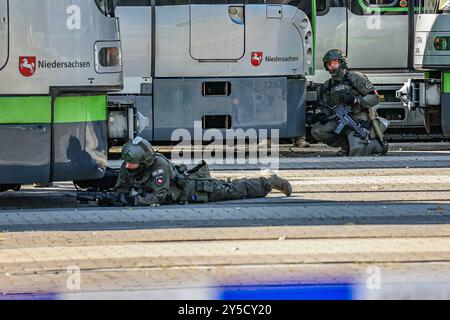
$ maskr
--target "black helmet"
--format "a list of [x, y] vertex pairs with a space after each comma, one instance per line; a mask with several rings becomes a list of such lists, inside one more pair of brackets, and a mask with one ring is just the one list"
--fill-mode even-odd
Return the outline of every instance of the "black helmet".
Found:
[[341, 69], [347, 69], [348, 67], [348, 61], [346, 57], [342, 51], [338, 49], [331, 49], [324, 55], [323, 59], [323, 63], [326, 70], [328, 71], [327, 68], [326, 64], [330, 61], [335, 60], [339, 60], [341, 63]]
[[125, 162], [129, 163], [138, 164], [146, 164], [150, 166], [154, 164], [155, 158], [155, 153], [153, 149], [152, 144], [148, 141], [140, 137], [135, 138], [135, 139], [128, 142], [123, 146], [122, 151], [122, 158]]

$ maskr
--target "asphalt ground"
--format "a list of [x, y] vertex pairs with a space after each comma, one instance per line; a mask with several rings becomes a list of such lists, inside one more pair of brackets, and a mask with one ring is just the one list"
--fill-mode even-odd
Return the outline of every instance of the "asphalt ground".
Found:
[[[144, 208], [98, 208], [95, 204], [79, 205], [75, 199], [76, 189], [69, 183], [56, 183], [53, 187], [40, 189], [25, 185], [20, 192], [0, 193], [0, 291], [5, 299], [40, 298], [131, 298], [158, 299], [162, 298], [199, 299], [224, 297], [224, 292], [244, 293], [268, 287], [283, 296], [283, 290], [298, 298], [291, 290], [313, 285], [351, 285], [361, 298], [450, 298], [450, 223], [450, 143], [430, 144], [395, 144], [391, 153], [385, 157], [339, 158], [333, 156], [336, 150], [317, 145], [307, 149], [283, 149], [279, 163], [279, 174], [291, 181], [295, 193], [289, 199], [276, 192], [266, 198], [197, 205], [179, 205]], [[213, 175], [218, 178], [254, 177], [261, 174], [259, 164], [212, 164]], [[118, 166], [121, 162], [111, 162], [110, 166]]]

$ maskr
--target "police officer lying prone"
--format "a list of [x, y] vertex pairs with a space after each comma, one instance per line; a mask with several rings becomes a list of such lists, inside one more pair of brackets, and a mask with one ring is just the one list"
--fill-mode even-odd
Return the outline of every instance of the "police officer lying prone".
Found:
[[144, 206], [193, 203], [201, 203], [231, 200], [266, 197], [274, 188], [289, 197], [292, 192], [292, 187], [288, 181], [272, 173], [266, 177], [251, 179], [240, 179], [232, 181], [221, 180], [212, 178], [207, 164], [203, 162], [191, 170], [187, 170], [186, 166], [176, 166], [162, 155], [155, 152], [150, 142], [138, 137], [124, 145], [122, 152], [123, 163], [120, 170], [118, 179], [114, 189], [117, 196], [114, 201], [114, 205], [129, 205]]
[[378, 154], [383, 155], [387, 154], [389, 146], [383, 135], [389, 125], [388, 121], [376, 115], [372, 108], [380, 102], [379, 96], [374, 86], [366, 76], [360, 73], [349, 70], [347, 59], [341, 50], [334, 49], [327, 52], [323, 59], [325, 69], [331, 74], [331, 78], [317, 88], [318, 102], [321, 112], [312, 118], [313, 125], [311, 133], [313, 138], [332, 147], [338, 147], [342, 148], [336, 155], [341, 156], [362, 156]]

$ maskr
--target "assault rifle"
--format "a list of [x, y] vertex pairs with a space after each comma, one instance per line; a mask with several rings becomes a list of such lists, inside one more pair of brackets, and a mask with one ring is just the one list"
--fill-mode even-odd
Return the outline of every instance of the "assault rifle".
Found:
[[82, 191], [77, 192], [77, 202], [80, 204], [87, 204], [90, 202], [94, 202], [98, 205], [102, 207], [106, 207], [119, 206], [123, 207], [126, 206], [134, 206], [134, 198], [124, 194], [120, 194], [113, 192], [98, 192]]
[[329, 118], [329, 120], [336, 119], [336, 117], [338, 121], [338, 125], [335, 130], [335, 134], [341, 134], [344, 128], [348, 126], [355, 131], [358, 136], [363, 139], [367, 139], [369, 136], [369, 131], [364, 127], [358, 123], [354, 121], [350, 114], [352, 109], [351, 106], [341, 104], [331, 107], [331, 109], [335, 114]]

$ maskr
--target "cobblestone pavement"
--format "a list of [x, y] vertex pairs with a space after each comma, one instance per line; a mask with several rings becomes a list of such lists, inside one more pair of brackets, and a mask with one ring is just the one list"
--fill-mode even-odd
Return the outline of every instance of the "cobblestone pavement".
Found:
[[[327, 157], [283, 158], [280, 173], [292, 182], [295, 196], [287, 198], [275, 193], [268, 198], [200, 205], [141, 208], [101, 208], [77, 204], [74, 199], [75, 189], [69, 184], [56, 184], [53, 188], [35, 189], [25, 186], [21, 191], [0, 194], [0, 293], [0, 298], [98, 298], [105, 297], [152, 298], [214, 298], [222, 286], [279, 286], [340, 283], [365, 284], [374, 269], [379, 271], [385, 289], [389, 284], [432, 286], [420, 289], [421, 294], [442, 293], [446, 298], [450, 287], [450, 163], [450, 154], [439, 144], [439, 151], [409, 150], [386, 157], [347, 159]], [[251, 167], [244, 171], [238, 166], [223, 168], [215, 166], [214, 176], [221, 178], [257, 176], [259, 171]], [[443, 291], [435, 290], [436, 286], [444, 286]]]

